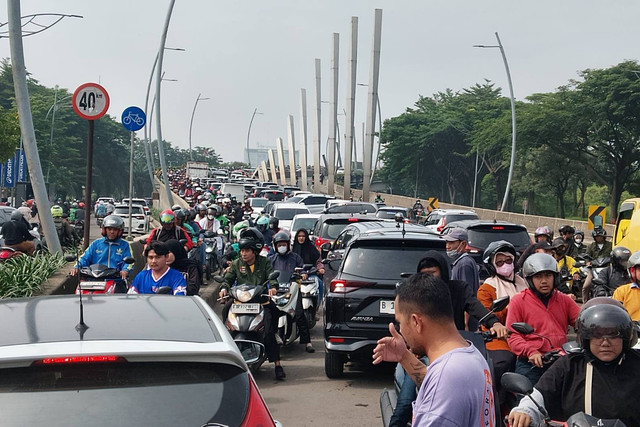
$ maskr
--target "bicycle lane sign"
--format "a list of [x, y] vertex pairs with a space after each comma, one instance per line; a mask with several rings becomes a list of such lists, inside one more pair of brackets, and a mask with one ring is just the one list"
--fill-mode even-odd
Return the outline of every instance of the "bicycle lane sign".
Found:
[[124, 128], [131, 132], [137, 131], [141, 129], [145, 126], [146, 122], [146, 115], [143, 110], [138, 107], [134, 106], [130, 106], [124, 110], [121, 117], [121, 121]]

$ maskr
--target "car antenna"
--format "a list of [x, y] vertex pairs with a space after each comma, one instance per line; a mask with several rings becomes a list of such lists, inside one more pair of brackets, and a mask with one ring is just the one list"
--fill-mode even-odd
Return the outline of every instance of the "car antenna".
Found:
[[[80, 307], [80, 316], [79, 323], [75, 326], [75, 330], [79, 333], [81, 342], [83, 340], [84, 334], [89, 327], [84, 321], [84, 315], [83, 304], [82, 291], [80, 277], [80, 273], [78, 270], [77, 277], [77, 287], [79, 295]], [[76, 266], [78, 261], [77, 252], [76, 255], [77, 256], [69, 255], [64, 258], [67, 262], [71, 262], [76, 261]]]
[[396, 228], [400, 228], [400, 224], [402, 224], [402, 238], [404, 239], [406, 232], [405, 228], [405, 224], [404, 217], [402, 213], [399, 212], [395, 214]]

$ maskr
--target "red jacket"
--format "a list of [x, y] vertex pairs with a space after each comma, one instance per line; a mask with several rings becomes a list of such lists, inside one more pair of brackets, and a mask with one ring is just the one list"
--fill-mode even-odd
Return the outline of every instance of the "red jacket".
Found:
[[[178, 240], [185, 239], [186, 241], [185, 245], [188, 251], [193, 248], [193, 243], [186, 230], [183, 228], [176, 225], [174, 229], [167, 235], [164, 236], [173, 239]], [[154, 240], [158, 240], [158, 238], [163, 230], [162, 225], [152, 230], [149, 235], [147, 239], [145, 244], [147, 245]], [[165, 237], [162, 241], [167, 241]]]
[[567, 340], [567, 331], [568, 325], [574, 326], [579, 313], [579, 306], [567, 295], [554, 290], [546, 308], [542, 302], [529, 288], [511, 298], [507, 315], [507, 327], [516, 322], [525, 322], [534, 327], [536, 333], [548, 337], [553, 345], [550, 345], [548, 340], [536, 335], [525, 336], [518, 333], [512, 333], [508, 339], [508, 342], [512, 352], [518, 356], [528, 357], [536, 351], [542, 353], [561, 347]]

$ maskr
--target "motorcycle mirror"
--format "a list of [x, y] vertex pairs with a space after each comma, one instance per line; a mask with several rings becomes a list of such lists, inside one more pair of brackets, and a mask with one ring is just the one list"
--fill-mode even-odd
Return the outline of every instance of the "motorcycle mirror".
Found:
[[277, 279], [280, 275], [280, 271], [279, 270], [275, 270], [268, 276], [268, 280], [273, 280]]
[[581, 353], [582, 349], [580, 345], [579, 345], [577, 341], [569, 341], [565, 343], [562, 346], [563, 351], [567, 354], [572, 354]]
[[511, 328], [517, 332], [521, 334], [526, 335], [533, 334], [535, 331], [533, 327], [525, 322], [515, 322], [511, 324]]
[[131, 257], [127, 257], [123, 259], [123, 262], [126, 264], [135, 264], [135, 258]]
[[224, 277], [219, 275], [217, 275], [213, 277], [213, 280], [219, 283], [225, 282], [224, 281]]
[[585, 266], [586, 264], [586, 262], [582, 261], [576, 261], [574, 264], [574, 268], [580, 268]]
[[533, 391], [533, 386], [528, 378], [520, 374], [509, 372], [507, 372], [502, 375], [501, 380], [501, 384], [503, 388], [509, 392], [516, 393], [524, 395], [530, 395]]
[[209, 230], [208, 230], [204, 233], [204, 237], [206, 238], [210, 238], [215, 237], [215, 235], [213, 231]]
[[180, 238], [179, 243], [184, 246], [185, 244], [186, 246], [187, 240], [185, 239], [181, 239]]
[[257, 362], [263, 358], [265, 350], [264, 345], [258, 342], [246, 340], [234, 340], [245, 362], [249, 365], [253, 364]]
[[163, 286], [157, 289], [156, 294], [171, 294], [172, 292], [172, 288], [168, 286]]
[[503, 310], [508, 306], [510, 299], [508, 295], [497, 299], [492, 302], [490, 309], [490, 311], [494, 312], [498, 312]]
[[72, 255], [67, 255], [64, 257], [65, 261], [70, 262], [76, 261], [76, 256]]

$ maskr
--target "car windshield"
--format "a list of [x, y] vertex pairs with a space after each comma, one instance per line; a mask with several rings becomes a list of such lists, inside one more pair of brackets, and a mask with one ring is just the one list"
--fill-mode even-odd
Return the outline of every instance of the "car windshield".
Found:
[[309, 213], [307, 209], [289, 208], [285, 208], [287, 209], [279, 209], [275, 212], [275, 216], [280, 220], [292, 220], [296, 214], [307, 214]]
[[338, 236], [350, 222], [346, 219], [342, 221], [334, 221], [326, 222], [323, 224], [319, 234], [320, 237], [335, 240]]
[[419, 262], [426, 251], [434, 248], [421, 245], [418, 247], [355, 247], [351, 249], [343, 262], [343, 273], [365, 278], [374, 278], [378, 280], [401, 280], [400, 274], [406, 272], [411, 273], [415, 273]]
[[400, 213], [404, 215], [405, 215], [405, 211], [401, 210], [391, 210], [386, 209], [382, 210], [378, 210], [376, 214], [376, 217], [384, 219], [394, 219], [396, 214], [396, 213]]
[[303, 198], [299, 196], [293, 196], [295, 197], [291, 197], [287, 198], [287, 202], [293, 203], [297, 203]]
[[373, 213], [377, 211], [374, 205], [368, 204], [343, 204], [341, 205], [332, 206], [327, 209], [327, 212], [332, 213]]
[[314, 229], [317, 219], [315, 218], [295, 218], [294, 223], [292, 227], [292, 232], [296, 232], [301, 229], [306, 229], [304, 230], [310, 231]]
[[261, 198], [255, 198], [251, 200], [251, 207], [263, 207], [267, 204], [268, 200], [269, 199]]
[[[129, 211], [128, 205], [123, 207], [116, 207], [115, 211], [113, 212], [117, 215], [128, 215]], [[132, 206], [132, 212], [134, 215], [138, 214], [142, 214], [144, 213], [142, 208], [138, 206]]]
[[448, 214], [450, 215], [446, 215], [446, 219], [447, 223], [449, 223], [462, 220], [469, 220], [478, 219], [478, 216], [474, 214]]
[[513, 244], [516, 249], [520, 251], [524, 249], [532, 243], [527, 232], [519, 228], [510, 228], [497, 225], [490, 228], [472, 228], [468, 230], [469, 246], [480, 249], [484, 249], [492, 242], [500, 240], [505, 240]]
[[214, 425], [241, 425], [249, 396], [248, 374], [233, 365], [201, 363], [119, 362], [113, 363], [103, 362], [99, 363], [79, 363], [52, 365], [33, 365], [29, 367], [2, 370], [0, 377], [0, 405], [2, 409], [2, 424], [14, 426], [36, 425], [57, 426], [77, 426], [81, 425], [104, 426], [124, 425], [139, 426], [180, 425], [189, 426]]

